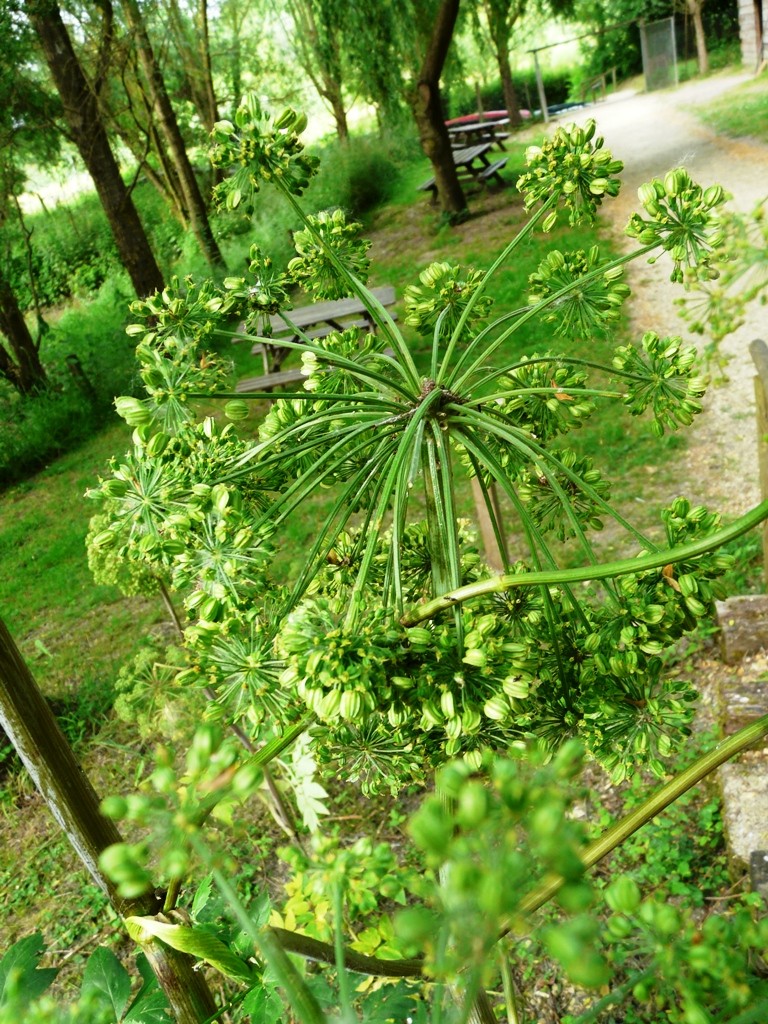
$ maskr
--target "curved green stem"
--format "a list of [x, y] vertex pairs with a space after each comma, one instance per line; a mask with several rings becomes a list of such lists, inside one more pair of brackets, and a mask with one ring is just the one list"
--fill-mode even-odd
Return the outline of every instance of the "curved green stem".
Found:
[[[394, 367], [403, 379], [405, 384], [385, 376], [356, 360], [328, 350], [315, 344], [297, 327], [288, 320], [286, 321], [290, 329], [308, 340], [296, 342], [286, 339], [272, 339], [256, 335], [238, 334], [243, 340], [316, 355], [320, 361], [378, 383], [397, 391], [406, 397], [411, 398], [414, 387], [418, 387], [418, 382], [411, 379], [400, 363], [381, 352], [369, 353], [380, 357]], [[313, 393], [304, 392], [304, 396], [312, 399], [319, 397]], [[204, 397], [219, 397], [216, 395]]]
[[[586, 869], [591, 868], [644, 825], [722, 764], [768, 735], [768, 715], [765, 715], [724, 740], [677, 775], [581, 851], [580, 857]], [[549, 901], [564, 883], [564, 878], [552, 876], [522, 899], [518, 912], [526, 914], [532, 913]], [[514, 928], [511, 923], [502, 930], [503, 936]]]
[[[465, 328], [467, 322], [474, 306], [486, 289], [488, 283], [498, 268], [506, 262], [512, 252], [523, 242], [549, 210], [559, 199], [559, 194], [553, 194], [536, 212], [516, 236], [504, 249], [494, 261], [484, 275], [480, 284], [470, 297], [465, 308], [462, 313], [449, 341], [439, 372], [436, 378], [436, 383], [441, 384], [449, 368], [449, 362]], [[453, 373], [457, 371], [462, 359]]]
[[581, 568], [549, 570], [518, 574], [507, 574], [469, 584], [414, 608], [401, 618], [400, 623], [408, 628], [462, 602], [489, 594], [500, 593], [517, 586], [568, 584], [601, 579], [649, 570], [700, 556], [718, 548], [752, 529], [768, 517], [768, 499], [728, 526], [708, 536], [678, 547], [656, 551], [634, 557]]
[[394, 321], [380, 301], [368, 290], [364, 284], [349, 271], [339, 259], [335, 251], [328, 245], [309, 220], [301, 206], [285, 184], [275, 181], [280, 190], [321, 247], [330, 261], [349, 285], [351, 292], [363, 301], [399, 356], [404, 373], [410, 384], [418, 388], [420, 377], [407, 344], [401, 335]]

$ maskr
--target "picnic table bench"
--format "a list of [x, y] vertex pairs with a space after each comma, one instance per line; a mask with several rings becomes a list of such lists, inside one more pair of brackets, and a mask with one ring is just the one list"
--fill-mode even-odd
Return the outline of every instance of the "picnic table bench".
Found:
[[[375, 333], [376, 324], [365, 303], [356, 296], [342, 299], [314, 303], [272, 316], [269, 321], [273, 336], [252, 346], [251, 354], [261, 356], [263, 364], [263, 374], [239, 380], [234, 389], [239, 393], [261, 391], [270, 391], [274, 388], [301, 381], [305, 376], [300, 367], [282, 370], [282, 364], [291, 349], [285, 347], [283, 342], [300, 343], [305, 339], [316, 340], [327, 336], [334, 331], [340, 331], [354, 327], [359, 327]], [[389, 285], [370, 289], [377, 300], [385, 307], [391, 307], [395, 301], [395, 289]], [[396, 314], [390, 310], [390, 316], [396, 320]], [[236, 336], [233, 341], [241, 340]]]
[[[452, 155], [459, 179], [484, 185], [493, 178], [500, 184], [504, 184], [504, 180], [501, 176], [500, 172], [507, 162], [507, 156], [492, 162], [488, 159], [488, 154], [494, 144], [488, 141], [480, 144], [453, 150]], [[422, 191], [432, 191], [433, 202], [437, 196], [437, 186], [434, 176], [416, 187]]]
[[510, 121], [509, 116], [492, 120], [485, 120], [481, 119], [472, 122], [452, 125], [447, 128], [453, 144], [455, 139], [457, 148], [480, 142], [490, 142], [494, 145], [498, 145], [500, 149], [505, 150], [505, 141], [509, 138], [510, 132], [499, 130], [509, 125]]

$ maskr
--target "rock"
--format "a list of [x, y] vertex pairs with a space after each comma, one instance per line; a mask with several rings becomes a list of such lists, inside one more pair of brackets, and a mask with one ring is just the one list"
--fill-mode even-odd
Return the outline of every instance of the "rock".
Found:
[[728, 664], [736, 664], [742, 661], [746, 656], [754, 654], [763, 649], [768, 649], [768, 595], [759, 594], [732, 597], [723, 602], [716, 602], [717, 617], [720, 630], [721, 657]]

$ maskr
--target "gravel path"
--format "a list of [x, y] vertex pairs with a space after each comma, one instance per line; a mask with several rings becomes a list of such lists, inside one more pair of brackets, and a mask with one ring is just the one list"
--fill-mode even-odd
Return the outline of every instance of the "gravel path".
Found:
[[[689, 108], [706, 103], [751, 77], [747, 73], [717, 76], [689, 83], [676, 89], [648, 94], [621, 93], [589, 109], [609, 147], [625, 164], [622, 194], [609, 205], [618, 245], [628, 251], [634, 244], [622, 234], [631, 213], [639, 208], [637, 186], [653, 177], [661, 177], [669, 169], [683, 164], [695, 180], [703, 185], [721, 183], [733, 196], [732, 207], [747, 212], [768, 195], [768, 145], [720, 137], [699, 123]], [[755, 372], [748, 346], [755, 337], [768, 338], [765, 308], [754, 303], [747, 322], [721, 343], [720, 352], [727, 357], [726, 381], [711, 386], [704, 402], [704, 411], [688, 432], [689, 443], [674, 474], [662, 474], [673, 479], [673, 492], [653, 494], [653, 499], [665, 501], [679, 493], [723, 512], [730, 518], [744, 512], [759, 500], [753, 380]], [[662, 260], [655, 269], [639, 262], [629, 264], [627, 281], [632, 289], [630, 311], [636, 338], [648, 329], [663, 335], [678, 335], [700, 347], [710, 339], [691, 335], [673, 303], [682, 291], [663, 272], [665, 264]], [[569, 121], [583, 122], [571, 113]]]

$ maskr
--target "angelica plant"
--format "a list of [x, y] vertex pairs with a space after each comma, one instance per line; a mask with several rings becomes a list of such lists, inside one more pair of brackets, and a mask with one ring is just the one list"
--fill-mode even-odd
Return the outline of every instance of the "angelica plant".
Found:
[[[628, 878], [614, 878], [605, 895], [612, 916], [603, 928], [592, 910], [599, 895], [587, 872], [650, 819], [731, 757], [766, 737], [768, 717], [747, 726], [681, 770], [605, 831], [594, 836], [574, 814], [583, 759], [596, 760], [617, 782], [642, 766], [662, 776], [669, 756], [684, 747], [696, 694], [689, 682], [664, 677], [663, 653], [723, 595], [724, 545], [768, 516], [768, 501], [725, 528], [718, 515], [680, 496], [660, 513], [664, 539], [646, 537], [611, 502], [609, 479], [577, 449], [577, 428], [595, 414], [610, 415], [611, 404], [648, 419], [656, 434], [688, 425], [700, 411], [704, 387], [692, 348], [650, 332], [601, 367], [576, 345], [611, 327], [627, 294], [621, 271], [628, 259], [670, 256], [674, 281], [712, 283], [727, 240], [721, 186], [700, 187], [680, 168], [644, 186], [628, 231], [639, 247], [620, 259], [602, 259], [598, 251], [550, 252], [530, 277], [525, 307], [496, 315], [493, 286], [532, 231], [591, 218], [619, 190], [621, 163], [606, 150], [592, 123], [564, 128], [527, 154], [529, 169], [517, 182], [531, 219], [486, 271], [433, 262], [405, 292], [406, 324], [429, 342], [425, 370], [416, 363], [405, 335], [367, 288], [368, 248], [339, 210], [305, 214], [299, 201], [317, 167], [299, 138], [306, 120], [290, 110], [273, 120], [252, 97], [213, 133], [213, 162], [227, 172], [215, 191], [220, 204], [249, 212], [261, 187], [276, 187], [302, 218], [295, 258], [281, 271], [255, 246], [245, 274], [215, 283], [172, 280], [163, 292], [132, 304], [139, 371], [147, 397], [122, 396], [115, 405], [132, 430], [130, 446], [89, 493], [99, 504], [88, 539], [94, 570], [130, 590], [173, 592], [185, 618], [174, 648], [149, 647], [120, 675], [120, 712], [161, 739], [137, 791], [97, 802], [60, 736], [52, 746], [41, 724], [50, 713], [0, 623], [0, 712], [9, 733], [81, 856], [154, 964], [178, 1020], [280, 1020], [289, 1008], [300, 1024], [329, 1024], [325, 1006], [339, 1007], [334, 1020], [424, 1018], [422, 998], [432, 998], [431, 1021], [497, 1021], [485, 989], [501, 977], [508, 1017], [520, 1021], [511, 969], [531, 935], [575, 983], [600, 993], [574, 1024], [586, 1024], [626, 998], [676, 1021], [763, 1019], [768, 991], [749, 960], [766, 945], [766, 929], [741, 911], [725, 924], [699, 924], [683, 911], [648, 900]], [[211, 341], [229, 337], [235, 315], [254, 341], [267, 341], [267, 319], [279, 312], [291, 327], [289, 292], [299, 283], [317, 297], [352, 294], [364, 298], [379, 331], [348, 330], [281, 344], [302, 354], [304, 386], [277, 399], [254, 431], [239, 428], [259, 394], [232, 395], [224, 360], [208, 351]], [[283, 855], [293, 871], [280, 907], [262, 893], [247, 906], [233, 881], [232, 851], [207, 830], [212, 818], [226, 826], [256, 794], [283, 799], [269, 769], [281, 766], [312, 839]], [[63, 1017], [54, 1001], [27, 1005], [52, 979], [37, 967], [38, 938], [0, 961], [0, 1018], [58, 1020], [84, 1017], [167, 1020], [163, 997], [148, 982], [129, 1006], [131, 986], [118, 962], [97, 950], [79, 1001]], [[367, 834], [343, 845], [327, 826], [325, 778], [333, 776], [370, 794], [436, 784], [409, 820], [409, 863]], [[492, 575], [460, 510], [460, 491], [471, 480], [486, 501], [503, 571]], [[330, 496], [296, 572], [281, 577], [276, 558], [290, 517], [313, 515], [319, 491]], [[522, 357], [509, 354], [534, 317], [551, 323], [558, 350]], [[615, 561], [602, 560], [590, 537], [609, 521], [635, 553]], [[522, 539], [514, 560], [506, 550], [493, 492], [505, 499]], [[422, 983], [421, 991], [354, 986], [351, 973]], [[288, 953], [336, 968], [337, 996], [315, 972], [300, 972]], [[202, 982], [203, 970], [221, 975], [222, 1006]], [[123, 838], [108, 818], [138, 826]], [[223, 427], [209, 411], [215, 402], [231, 421]], [[450, 990], [456, 1011], [443, 1013], [442, 991]], [[557, 908], [543, 924], [536, 913], [555, 901]]]
[[[662, 774], [664, 755], [685, 738], [695, 695], [690, 684], [664, 682], [659, 657], [721, 593], [726, 556], [706, 551], [694, 560], [683, 587], [660, 566], [635, 573], [631, 560], [598, 595], [564, 585], [532, 587], [523, 602], [507, 593], [481, 594], [421, 618], [415, 607], [480, 581], [485, 569], [457, 516], [457, 492], [466, 477], [477, 477], [498, 536], [502, 535], [489, 492], [497, 487], [516, 516], [529, 551], [513, 565], [501, 549], [502, 566], [518, 587], [530, 571], [556, 570], [563, 540], [575, 542], [587, 564], [598, 562], [589, 534], [612, 519], [643, 554], [659, 550], [611, 505], [609, 480], [562, 438], [613, 401], [638, 416], [648, 410], [656, 434], [692, 422], [704, 390], [692, 347], [648, 333], [640, 346], [621, 346], [609, 368], [568, 352], [498, 359], [499, 352], [534, 317], [544, 317], [564, 339], [610, 328], [628, 292], [620, 271], [627, 258], [602, 260], [598, 251], [548, 254], [530, 281], [527, 307], [493, 318], [493, 281], [531, 230], [550, 228], [564, 212], [570, 223], [593, 219], [604, 200], [618, 193], [621, 165], [604, 146], [592, 123], [557, 130], [550, 141], [528, 150], [529, 171], [517, 182], [532, 218], [487, 272], [433, 263], [406, 292], [406, 323], [430, 340], [429, 371], [421, 373], [400, 330], [366, 290], [367, 249], [339, 211], [304, 214], [297, 200], [315, 169], [297, 136], [302, 120], [290, 111], [273, 122], [250, 98], [234, 118], [215, 127], [212, 157], [216, 166], [241, 168], [216, 186], [220, 204], [248, 210], [266, 183], [279, 189], [304, 217], [295, 259], [278, 275], [265, 254], [253, 250], [247, 276], [227, 279], [223, 288], [174, 282], [164, 295], [132, 306], [144, 320], [131, 325], [149, 397], [118, 401], [118, 409], [135, 428], [133, 451], [95, 491], [110, 522], [92, 541], [126, 560], [143, 560], [167, 574], [189, 612], [186, 682], [214, 682], [218, 716], [251, 723], [254, 741], [312, 713], [318, 761], [351, 772], [368, 790], [413, 781], [404, 750], [421, 749], [415, 782], [453, 755], [478, 764], [484, 750], [533, 734], [556, 746], [576, 734], [617, 779], [643, 762]], [[237, 439], [236, 428], [193, 423], [193, 395], [224, 398], [234, 418], [244, 415], [243, 401], [222, 390], [220, 362], [202, 347], [235, 313], [257, 329], [267, 313], [282, 307], [291, 284], [305, 284], [320, 297], [354, 292], [367, 298], [380, 329], [375, 337], [356, 328], [287, 344], [302, 351], [305, 386], [274, 401], [254, 440]], [[648, 219], [634, 215], [628, 230], [643, 243], [634, 255], [652, 259], [668, 249], [678, 277], [682, 266], [705, 275], [719, 232], [722, 187], [703, 189], [679, 169], [639, 190]], [[294, 580], [274, 580], [269, 566], [283, 526], [321, 487], [333, 489], [334, 499]], [[718, 534], [719, 517], [681, 504], [668, 512], [691, 521], [686, 540]]]

